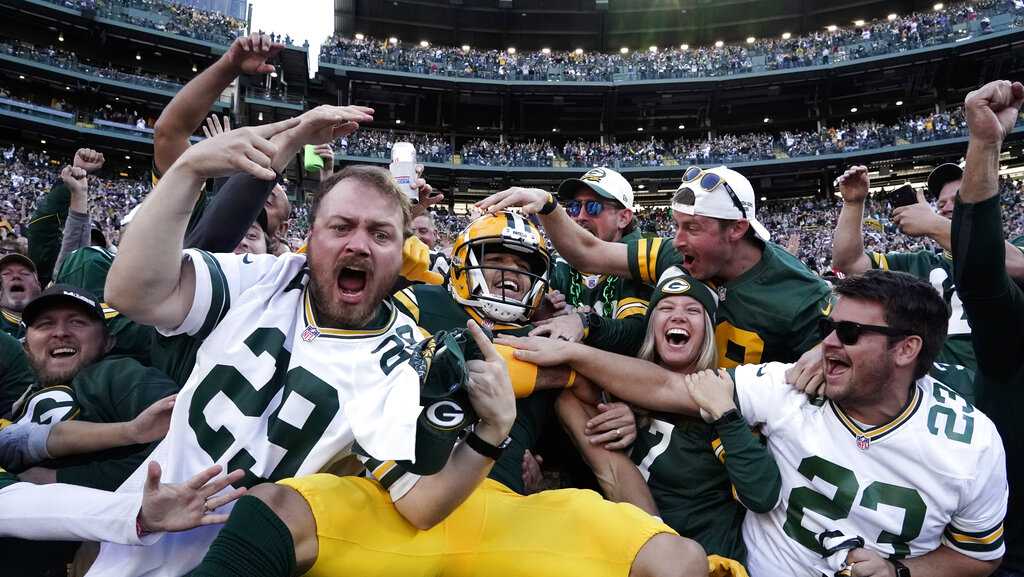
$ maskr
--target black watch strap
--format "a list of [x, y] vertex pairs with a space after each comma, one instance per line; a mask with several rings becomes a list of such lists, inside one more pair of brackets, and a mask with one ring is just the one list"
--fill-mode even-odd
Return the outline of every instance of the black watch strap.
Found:
[[896, 577], [911, 577], [910, 569], [903, 564], [897, 560], [890, 559], [889, 562], [894, 566], [895, 570]]
[[467, 445], [475, 451], [484, 456], [496, 461], [500, 459], [505, 450], [511, 442], [511, 437], [508, 437], [497, 446], [491, 444], [480, 437], [472, 430], [466, 437], [465, 441]]
[[713, 422], [712, 425], [717, 426], [726, 424], [732, 422], [741, 421], [744, 419], [740, 414], [737, 409], [730, 409], [730, 410], [721, 415], [718, 419]]
[[549, 215], [558, 207], [558, 203], [554, 196], [550, 193], [548, 193], [548, 200], [538, 212], [542, 215]]

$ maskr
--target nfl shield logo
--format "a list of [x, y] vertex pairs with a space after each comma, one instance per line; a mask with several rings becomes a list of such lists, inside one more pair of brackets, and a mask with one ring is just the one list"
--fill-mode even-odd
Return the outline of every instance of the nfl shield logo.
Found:
[[858, 449], [865, 451], [869, 449], [870, 443], [870, 439], [863, 435], [857, 437], [856, 442]]
[[319, 336], [320, 333], [316, 327], [310, 325], [302, 332], [301, 336], [302, 340], [306, 342], [310, 342]]
[[598, 275], [590, 275], [585, 278], [585, 283], [588, 288], [592, 290], [598, 286], [600, 278]]

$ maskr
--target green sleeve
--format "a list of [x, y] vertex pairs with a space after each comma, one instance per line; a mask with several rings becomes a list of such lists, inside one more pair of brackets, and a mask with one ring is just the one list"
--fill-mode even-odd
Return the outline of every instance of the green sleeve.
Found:
[[821, 318], [829, 316], [832, 306], [832, 296], [826, 287], [820, 292], [814, 294], [809, 304], [798, 311], [793, 320], [791, 335], [792, 341], [789, 348], [791, 354], [778, 360], [785, 362], [795, 362], [805, 352], [817, 345], [824, 339], [825, 335], [821, 333], [819, 322]]
[[742, 418], [715, 426], [725, 453], [724, 463], [739, 500], [744, 507], [756, 513], [766, 513], [774, 509], [779, 500], [781, 488], [781, 476], [778, 466], [771, 455], [754, 434]]
[[674, 247], [670, 238], [641, 238], [637, 240], [631, 240], [626, 243], [628, 264], [633, 279], [648, 285], [655, 285], [663, 272], [673, 266], [680, 266], [682, 262], [682, 257]]
[[583, 343], [596, 348], [633, 357], [640, 348], [646, 333], [646, 317], [642, 315], [635, 315], [622, 319], [603, 318], [598, 322], [591, 326]]
[[566, 295], [568, 291], [568, 276], [570, 268], [567, 262], [557, 256], [553, 261], [549, 283], [549, 290], [557, 290]]
[[18, 400], [27, 388], [31, 386], [34, 380], [34, 376], [25, 353], [19, 342], [8, 334], [0, 332], [0, 418], [8, 415], [14, 402]]
[[44, 288], [50, 283], [60, 250], [64, 225], [68, 215], [70, 200], [70, 192], [59, 178], [49, 191], [37, 205], [29, 223], [27, 232], [29, 257], [36, 264], [40, 285]]
[[111, 265], [112, 260], [100, 252], [90, 247], [86, 247], [75, 251], [65, 258], [54, 282], [70, 284], [88, 290], [102, 300], [105, 286], [105, 281]]
[[0, 469], [0, 490], [6, 487], [14, 484], [20, 482], [18, 478], [14, 475], [4, 470]]

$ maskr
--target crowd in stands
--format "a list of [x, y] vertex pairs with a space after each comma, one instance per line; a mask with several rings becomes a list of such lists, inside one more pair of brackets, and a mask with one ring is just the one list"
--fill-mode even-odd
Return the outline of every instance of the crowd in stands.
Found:
[[587, 52], [479, 50], [471, 47], [446, 47], [409, 44], [365, 37], [353, 38], [331, 37], [321, 45], [321, 60], [347, 66], [446, 76], [528, 81], [597, 81], [708, 77], [827, 64], [947, 43], [992, 31], [990, 15], [1023, 12], [1012, 0], [983, 0], [952, 4], [938, 11], [913, 13], [891, 19], [880, 19], [860, 26], [835, 28], [798, 37], [762, 39], [747, 44], [706, 47], [673, 46], [608, 54]]
[[175, 79], [149, 71], [143, 74], [139, 71], [129, 72], [113, 67], [90, 62], [71, 51], [60, 49], [52, 46], [42, 47], [16, 40], [0, 42], [0, 52], [18, 57], [36, 61], [63, 69], [93, 76], [124, 82], [149, 86], [156, 88], [175, 91], [180, 90], [183, 83]]
[[417, 160], [421, 162], [437, 162], [446, 163], [451, 161], [452, 149], [450, 141], [439, 135], [417, 133], [397, 132], [393, 130], [371, 129], [363, 129], [355, 133], [338, 139], [336, 144], [338, 153], [344, 155], [373, 158], [380, 158], [389, 159], [392, 146], [395, 142], [404, 141], [411, 142], [416, 146], [417, 154]]
[[[773, 240], [788, 248], [813, 270], [823, 272], [829, 270], [832, 238], [841, 203], [832, 197], [811, 199], [775, 200], [758, 206], [758, 218], [773, 233]], [[35, 202], [45, 194], [58, 176], [61, 162], [39, 151], [20, 150], [11, 145], [3, 147], [3, 169], [0, 173], [0, 229], [7, 223], [14, 238], [21, 237]], [[120, 219], [143, 198], [150, 188], [145, 181], [121, 178], [111, 179], [90, 177], [90, 190], [96, 191], [92, 196], [91, 215], [110, 240], [117, 238]], [[890, 219], [892, 208], [884, 194], [871, 200], [866, 210], [865, 244], [868, 250], [881, 252], [899, 250], [935, 250], [935, 245], [926, 239], [909, 237], [900, 233]], [[1005, 236], [1011, 239], [1024, 234], [1024, 180], [1005, 177], [1000, 180]], [[662, 207], [640, 209], [636, 214], [637, 226], [644, 236], [674, 237], [675, 229], [669, 208]], [[470, 221], [469, 215], [441, 208], [434, 211], [435, 225], [443, 244], [448, 244]], [[308, 230], [308, 205], [296, 204], [292, 209], [289, 230], [296, 239], [302, 239]], [[387, 131], [364, 130], [359, 133], [377, 133], [382, 138], [395, 137]]]
[[98, 16], [125, 21], [135, 25], [219, 44], [228, 45], [245, 29], [245, 23], [220, 12], [204, 10], [164, 0], [95, 0], [95, 9]]

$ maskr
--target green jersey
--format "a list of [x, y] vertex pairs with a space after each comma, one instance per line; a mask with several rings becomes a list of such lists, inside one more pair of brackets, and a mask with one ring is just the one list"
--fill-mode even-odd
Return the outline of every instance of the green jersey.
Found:
[[61, 247], [64, 226], [68, 216], [70, 201], [70, 192], [60, 179], [58, 178], [49, 191], [37, 204], [28, 226], [26, 234], [29, 244], [28, 255], [36, 265], [40, 286], [45, 288], [50, 283]]
[[34, 376], [23, 348], [17, 340], [6, 334], [0, 332], [0, 418], [5, 418], [11, 411], [13, 405], [34, 382]]
[[[652, 291], [649, 286], [631, 279], [606, 275], [583, 273], [571, 267], [568, 262], [556, 255], [550, 277], [550, 288], [560, 291], [566, 298], [567, 304], [581, 311], [594, 313], [605, 320], [586, 331], [584, 342], [589, 345], [627, 355], [635, 354], [643, 340], [646, 331], [645, 316]], [[638, 231], [634, 231], [620, 239], [622, 243], [635, 242], [641, 238]]]
[[[106, 278], [115, 256], [102, 247], [84, 247], [73, 252], [65, 258], [54, 282], [68, 284], [86, 289], [102, 300], [104, 292]], [[107, 327], [115, 339], [115, 348], [111, 351], [110, 355], [125, 355], [134, 358], [144, 365], [149, 365], [155, 330], [151, 327], [137, 324], [127, 319], [114, 309], [103, 303]]]
[[950, 314], [946, 341], [937, 359], [938, 362], [954, 365], [961, 365], [975, 371], [977, 366], [972, 340], [971, 331], [963, 305], [954, 285], [952, 270], [953, 265], [951, 253], [945, 252], [940, 255], [923, 250], [911, 252], [868, 253], [872, 268], [905, 272], [930, 283], [937, 292], [942, 295], [950, 310]]
[[16, 339], [23, 339], [25, 332], [25, 328], [21, 323], [21, 313], [0, 307], [0, 331]]
[[[531, 325], [507, 325], [487, 323], [476, 312], [459, 305], [451, 296], [445, 286], [419, 284], [411, 286], [396, 294], [393, 301], [423, 329], [430, 333], [463, 328], [471, 317], [498, 334], [504, 333], [523, 337], [532, 329]], [[525, 450], [534, 448], [544, 426], [553, 416], [553, 404], [559, 390], [538, 392], [517, 400], [517, 416], [509, 435], [513, 441], [494, 465], [489, 476], [522, 495], [525, 489], [522, 479], [522, 462]]]
[[[13, 420], [49, 423], [74, 419], [91, 422], [110, 423], [130, 421], [153, 403], [178, 391], [178, 387], [165, 375], [156, 369], [145, 367], [133, 359], [126, 357], [107, 357], [79, 371], [69, 385], [59, 385], [42, 388], [35, 387], [19, 406]], [[112, 491], [119, 487], [138, 467], [149, 453], [150, 445], [133, 445], [59, 459], [45, 463], [47, 467], [57, 469], [57, 482], [73, 484]]]
[[[831, 312], [831, 291], [825, 282], [777, 244], [766, 242], [760, 262], [736, 278], [717, 286], [712, 286], [718, 293], [719, 303], [715, 333], [719, 356], [719, 366], [729, 368], [742, 364], [753, 364], [772, 361], [792, 362], [823, 339], [817, 321]], [[627, 243], [629, 265], [633, 278], [653, 286], [665, 270], [674, 266], [682, 267], [683, 258], [667, 238], [646, 238]]]

